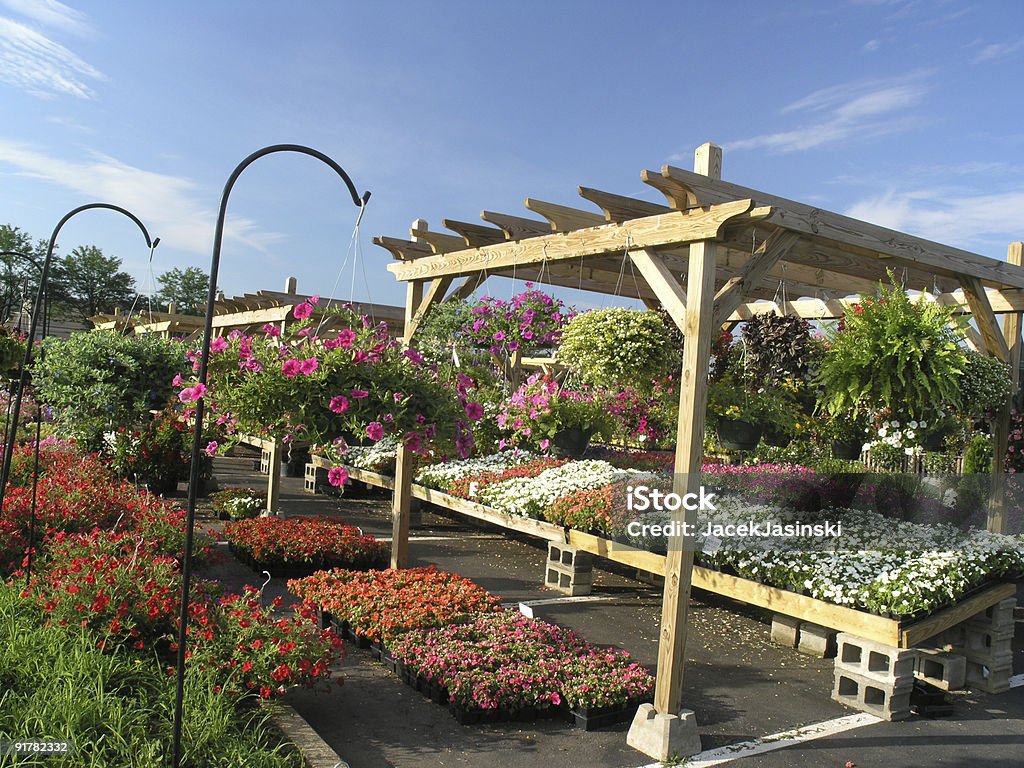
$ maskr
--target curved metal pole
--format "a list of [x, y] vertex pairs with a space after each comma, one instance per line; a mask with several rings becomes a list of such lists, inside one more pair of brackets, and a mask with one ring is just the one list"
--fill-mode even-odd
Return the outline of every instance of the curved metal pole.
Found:
[[[37, 515], [38, 484], [40, 460], [41, 418], [41, 408], [38, 398], [36, 398], [36, 415], [37, 425], [33, 459], [32, 484], [30, 511], [30, 520], [28, 544], [26, 552], [26, 586], [30, 582], [34, 544], [35, 526]], [[11, 256], [18, 257], [30, 263], [42, 274], [42, 265], [28, 254], [15, 251], [4, 251], [0, 253], [0, 258]], [[11, 397], [14, 393], [13, 379], [9, 388], [9, 394], [5, 424], [5, 436], [12, 434], [10, 429], [11, 421]], [[42, 310], [42, 338], [46, 337], [46, 319], [47, 299], [44, 295]], [[37, 314], [37, 309], [34, 305], [31, 311], [33, 315]]]
[[[22, 368], [20, 372], [10, 428], [4, 447], [2, 467], [0, 467], [0, 510], [2, 507], [9, 476], [18, 424], [19, 414], [39, 318], [39, 312], [33, 310]], [[65, 223], [74, 216], [84, 211], [94, 209], [106, 209], [115, 211], [128, 217], [138, 226], [144, 236], [147, 247], [152, 247], [153, 242], [145, 226], [134, 214], [119, 206], [107, 203], [90, 203], [76, 208], [64, 215], [57, 224], [51, 235], [46, 254], [40, 273], [40, 281], [33, 307], [38, 308], [43, 306], [52, 258], [58, 234]], [[30, 551], [33, 544], [30, 537], [29, 547]]]
[[[182, 567], [182, 586], [179, 618], [172, 765], [176, 768], [181, 765], [182, 751], [181, 744], [188, 610], [191, 574], [191, 562], [200, 462], [205, 397], [197, 400], [195, 408], [195, 423], [188, 490], [187, 521], [185, 545]], [[370, 191], [365, 192], [361, 199], [349, 176], [338, 163], [322, 152], [302, 145], [281, 144], [268, 146], [254, 152], [240, 162], [228, 178], [223, 190], [216, 226], [209, 279], [209, 288], [199, 372], [199, 382], [206, 386], [213, 320], [213, 314], [228, 198], [237, 179], [248, 166], [263, 156], [279, 152], [295, 152], [316, 158], [332, 168], [344, 181], [356, 206], [362, 208], [370, 197]]]

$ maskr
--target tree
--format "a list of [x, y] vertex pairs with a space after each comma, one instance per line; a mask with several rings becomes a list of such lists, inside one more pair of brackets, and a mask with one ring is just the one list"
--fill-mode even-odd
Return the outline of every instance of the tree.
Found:
[[104, 256], [102, 250], [95, 246], [79, 246], [63, 259], [54, 271], [55, 293], [56, 304], [66, 310], [67, 314], [85, 319], [98, 314], [111, 312], [116, 308], [129, 309], [135, 296], [135, 281], [129, 274], [120, 270], [122, 262], [117, 258]]
[[183, 270], [175, 267], [157, 277], [160, 288], [156, 296], [159, 303], [165, 305], [172, 303], [176, 305], [177, 311], [186, 314], [199, 314], [198, 307], [205, 306], [208, 297], [209, 285], [209, 275], [201, 269], [196, 267], [190, 267]]
[[[18, 310], [26, 298], [32, 300], [38, 287], [39, 271], [31, 261], [13, 256], [0, 257], [0, 321], [6, 321], [12, 313]], [[5, 224], [0, 226], [0, 252], [11, 251], [24, 254], [42, 265], [46, 250], [46, 241], [40, 241], [34, 245], [31, 236], [17, 227]]]

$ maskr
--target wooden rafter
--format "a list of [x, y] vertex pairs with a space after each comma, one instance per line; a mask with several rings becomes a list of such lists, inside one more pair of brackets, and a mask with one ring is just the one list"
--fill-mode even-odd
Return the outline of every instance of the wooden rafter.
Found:
[[611, 222], [621, 222], [626, 220], [664, 213], [670, 211], [669, 207], [643, 200], [580, 186], [578, 190], [580, 196], [595, 204], [603, 210], [606, 221]]
[[983, 339], [988, 352], [1003, 362], [1009, 362], [1010, 354], [1008, 345], [999, 326], [985, 290], [980, 281], [976, 277], [962, 276], [961, 280], [966, 298]]
[[502, 243], [441, 255], [427, 256], [411, 261], [391, 264], [387, 267], [400, 280], [424, 279], [447, 275], [469, 274], [482, 269], [492, 271], [506, 267], [544, 262], [553, 262], [624, 251], [634, 248], [655, 248], [717, 237], [722, 226], [731, 219], [746, 216], [751, 219], [770, 216], [771, 209], [754, 210], [751, 201], [740, 201], [687, 212], [675, 212], [637, 219], [621, 224], [611, 224], [565, 233], [552, 234], [516, 242]]
[[657, 171], [644, 170], [640, 172], [642, 181], [656, 189], [664, 195], [670, 208], [676, 210], [684, 210], [700, 206], [696, 195], [690, 187], [672, 178], [667, 178]]
[[959, 249], [824, 210], [815, 207], [670, 166], [662, 168], [662, 175], [694, 190], [702, 205], [720, 204], [728, 200], [751, 199], [758, 205], [774, 207], [775, 211], [769, 223], [800, 233], [812, 239], [830, 244], [842, 250], [890, 259], [901, 266], [916, 267], [928, 272], [958, 278], [963, 275], [1002, 286], [1024, 288], [1024, 269]]
[[482, 219], [495, 225], [505, 232], [507, 240], [516, 240], [548, 234], [552, 232], [551, 226], [548, 222], [517, 216], [484, 210], [480, 214]]
[[759, 286], [761, 282], [778, 261], [791, 249], [798, 239], [798, 235], [790, 232], [778, 231], [768, 238], [753, 254], [734, 277], [730, 278], [722, 288], [718, 290], [714, 298], [713, 322], [716, 327], [720, 326], [744, 300], [751, 290]]
[[558, 204], [527, 198], [524, 203], [528, 209], [543, 216], [549, 220], [552, 230], [562, 232], [603, 225], [607, 222], [602, 215]]
[[630, 251], [630, 257], [663, 306], [680, 329], [685, 332], [685, 319], [687, 296], [682, 286], [669, 270], [657, 252], [650, 249]]
[[401, 261], [417, 259], [434, 253], [427, 243], [417, 242], [386, 236], [378, 236], [373, 238], [373, 243], [389, 251], [395, 259]]
[[464, 237], [437, 232], [433, 232], [428, 229], [425, 220], [417, 219], [414, 226], [410, 229], [410, 236], [417, 242], [425, 242], [434, 253], [442, 253], [464, 249], [467, 245]]
[[496, 228], [478, 224], [449, 219], [442, 219], [442, 223], [446, 228], [455, 232], [462, 236], [467, 246], [476, 247], [501, 242], [507, 239], [505, 232]]

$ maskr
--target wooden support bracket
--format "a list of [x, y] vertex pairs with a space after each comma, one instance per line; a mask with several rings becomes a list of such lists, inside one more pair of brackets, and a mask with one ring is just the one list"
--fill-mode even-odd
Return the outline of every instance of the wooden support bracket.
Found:
[[716, 328], [721, 326], [743, 302], [752, 289], [756, 288], [775, 265], [793, 246], [800, 237], [794, 232], [776, 231], [758, 247], [751, 258], [747, 260], [732, 278], [716, 293], [714, 301], [714, 318], [713, 323]]
[[981, 281], [977, 278], [972, 276], [962, 275], [960, 278], [966, 299], [983, 338], [988, 352], [1003, 362], [1008, 362], [1010, 357], [1009, 347], [998, 324], [990, 302]]
[[677, 278], [671, 273], [658, 253], [649, 249], [630, 251], [630, 257], [675, 323], [685, 333], [685, 319], [687, 296], [685, 291]]

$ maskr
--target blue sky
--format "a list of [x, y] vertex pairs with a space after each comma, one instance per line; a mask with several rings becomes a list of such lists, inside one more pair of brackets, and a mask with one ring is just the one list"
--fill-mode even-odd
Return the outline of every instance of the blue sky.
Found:
[[[355, 281], [354, 298], [402, 304], [404, 293], [385, 268], [390, 255], [370, 243], [373, 234], [406, 237], [411, 220], [424, 217], [437, 230], [443, 217], [476, 221], [482, 208], [525, 216], [525, 196], [586, 208], [575, 188], [582, 185], [663, 202], [638, 175], [667, 163], [691, 168], [694, 148], [709, 140], [724, 146], [723, 178], [1004, 259], [1008, 241], [1024, 238], [1024, 2], [1005, 1], [853, 0], [846, 2], [456, 2], [143, 2], [0, 0], [0, 219], [43, 239], [66, 210], [98, 199], [133, 209], [161, 239], [153, 270], [209, 265], [216, 211], [224, 182], [240, 159], [267, 143], [304, 143], [333, 156], [371, 197], [360, 232], [362, 269]], [[348, 250], [357, 211], [336, 175], [309, 157], [279, 155], [263, 159], [244, 172], [232, 195], [219, 285], [229, 295], [282, 286], [287, 274], [298, 277], [300, 291], [330, 293]], [[133, 225], [113, 214], [90, 212], [69, 222], [60, 240], [64, 252], [87, 242], [117, 256], [143, 287], [148, 253]], [[347, 298], [352, 290], [349, 266], [337, 294]]]

